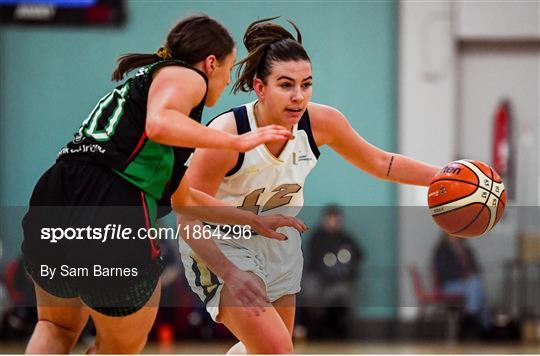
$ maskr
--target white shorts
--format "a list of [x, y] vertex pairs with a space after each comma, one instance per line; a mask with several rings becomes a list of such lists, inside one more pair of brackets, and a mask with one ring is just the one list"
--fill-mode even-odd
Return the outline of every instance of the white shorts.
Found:
[[[224, 255], [236, 266], [241, 270], [255, 273], [265, 284], [268, 298], [272, 302], [286, 295], [297, 294], [300, 290], [303, 262], [303, 256], [301, 248], [301, 238], [297, 230], [283, 232], [281, 227], [278, 231], [287, 235], [289, 240], [283, 241], [274, 240], [257, 235], [252, 236], [249, 240], [214, 240]], [[217, 318], [219, 313], [220, 296], [224, 281], [216, 275], [198, 258], [185, 241], [180, 239], [179, 248], [186, 277], [191, 288], [205, 304], [207, 310], [214, 321], [219, 322]], [[287, 231], [290, 228], [282, 228]]]

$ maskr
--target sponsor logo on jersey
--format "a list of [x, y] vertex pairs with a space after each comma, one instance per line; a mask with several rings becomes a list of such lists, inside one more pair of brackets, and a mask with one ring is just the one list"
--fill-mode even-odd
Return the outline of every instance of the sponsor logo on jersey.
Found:
[[293, 152], [292, 155], [292, 160], [294, 165], [298, 165], [299, 162], [306, 161], [310, 161], [314, 158], [307, 156], [309, 155], [305, 154], [301, 151], [297, 152]]
[[77, 154], [94, 153], [105, 154], [107, 150], [103, 148], [97, 144], [81, 144], [76, 147], [64, 147], [61, 149], [57, 155], [57, 159], [61, 157], [62, 156], [72, 154]]
[[253, 164], [246, 168], [246, 173], [251, 174], [260, 172], [259, 171], [259, 170], [257, 166]]

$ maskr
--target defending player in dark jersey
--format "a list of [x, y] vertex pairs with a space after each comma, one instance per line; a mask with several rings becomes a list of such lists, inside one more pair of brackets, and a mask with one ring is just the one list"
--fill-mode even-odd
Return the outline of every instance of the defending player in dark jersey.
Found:
[[[110, 168], [129, 182], [158, 199], [169, 200], [187, 167], [186, 163], [194, 148], [168, 146], [148, 139], [145, 128], [147, 99], [153, 77], [157, 71], [168, 66], [176, 66], [193, 70], [209, 85], [206, 74], [183, 61], [170, 59], [156, 62], [141, 68], [135, 76], [116, 88], [101, 99], [83, 123], [74, 140], [70, 142], [59, 152], [58, 160], [81, 158]], [[189, 112], [189, 118], [200, 123], [207, 95]]]
[[[213, 106], [230, 80], [230, 72], [235, 60], [234, 42], [229, 33], [221, 24], [205, 15], [197, 15], [182, 20], [169, 32], [165, 45], [154, 54], [130, 54], [121, 57], [112, 79], [120, 81], [128, 71], [141, 68], [139, 73], [102, 98], [83, 123], [74, 140], [61, 150], [56, 163], [40, 178], [31, 197], [29, 210], [23, 219], [24, 239], [22, 247], [26, 269], [35, 282], [39, 319], [26, 351], [30, 353], [67, 353], [72, 348], [89, 317], [93, 318], [97, 334], [95, 351], [102, 353], [134, 353], [142, 350], [156, 314], [162, 263], [158, 244], [152, 240], [118, 233], [122, 229], [130, 229], [132, 234], [153, 227], [158, 213], [158, 201], [173, 202], [175, 208], [185, 214], [223, 222], [247, 224], [266, 236], [281, 239], [285, 237], [274, 231], [278, 226], [289, 225], [302, 230], [306, 227], [295, 219], [277, 216], [264, 218], [229, 207], [201, 192], [191, 189], [183, 178], [186, 162], [195, 147], [203, 147], [246, 151], [264, 142], [291, 138], [290, 131], [274, 126], [240, 136], [205, 127], [200, 122], [203, 106]], [[234, 286], [232, 293], [251, 305], [263, 305], [266, 296], [252, 277], [224, 259], [214, 270]], [[210, 240], [197, 243], [192, 247], [202, 254], [218, 250]], [[217, 206], [221, 209], [187, 209], [196, 205]], [[110, 240], [95, 239], [114, 231]], [[51, 239], [51, 231], [64, 237]]]

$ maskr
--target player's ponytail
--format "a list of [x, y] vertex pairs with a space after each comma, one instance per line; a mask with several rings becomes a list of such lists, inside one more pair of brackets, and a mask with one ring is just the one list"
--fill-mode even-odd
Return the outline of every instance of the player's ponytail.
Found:
[[258, 78], [264, 81], [270, 73], [272, 63], [275, 61], [292, 61], [305, 60], [310, 61], [309, 57], [302, 45], [302, 37], [299, 29], [292, 21], [287, 20], [294, 28], [296, 32], [296, 38], [288, 31], [279, 25], [269, 22], [279, 17], [274, 17], [256, 21], [250, 24], [246, 30], [243, 40], [245, 46], [248, 51], [248, 56], [238, 63], [237, 79], [233, 88], [234, 93], [241, 91], [248, 92], [253, 90], [253, 79]]
[[167, 36], [166, 42], [156, 53], [150, 54], [145, 54], [133, 53], [120, 56], [118, 60], [118, 65], [112, 75], [112, 80], [119, 81], [129, 72], [137, 68], [148, 65], [161, 60], [173, 59], [180, 60], [192, 65], [207, 58], [208, 56], [213, 54], [220, 61], [233, 51], [235, 44], [231, 35], [225, 27], [215, 20], [203, 14], [188, 17], [183, 19], [174, 26]]
[[118, 64], [112, 75], [112, 81], [121, 81], [126, 74], [134, 69], [147, 65], [151, 64], [160, 60], [160, 57], [157, 56], [157, 54], [149, 54], [132, 53], [121, 55], [117, 60]]

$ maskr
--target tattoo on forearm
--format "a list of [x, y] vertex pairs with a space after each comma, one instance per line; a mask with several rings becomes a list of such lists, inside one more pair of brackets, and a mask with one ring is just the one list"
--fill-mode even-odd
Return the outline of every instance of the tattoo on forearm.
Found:
[[393, 162], [394, 158], [394, 156], [392, 156], [389, 164], [386, 176], [389, 176]]

